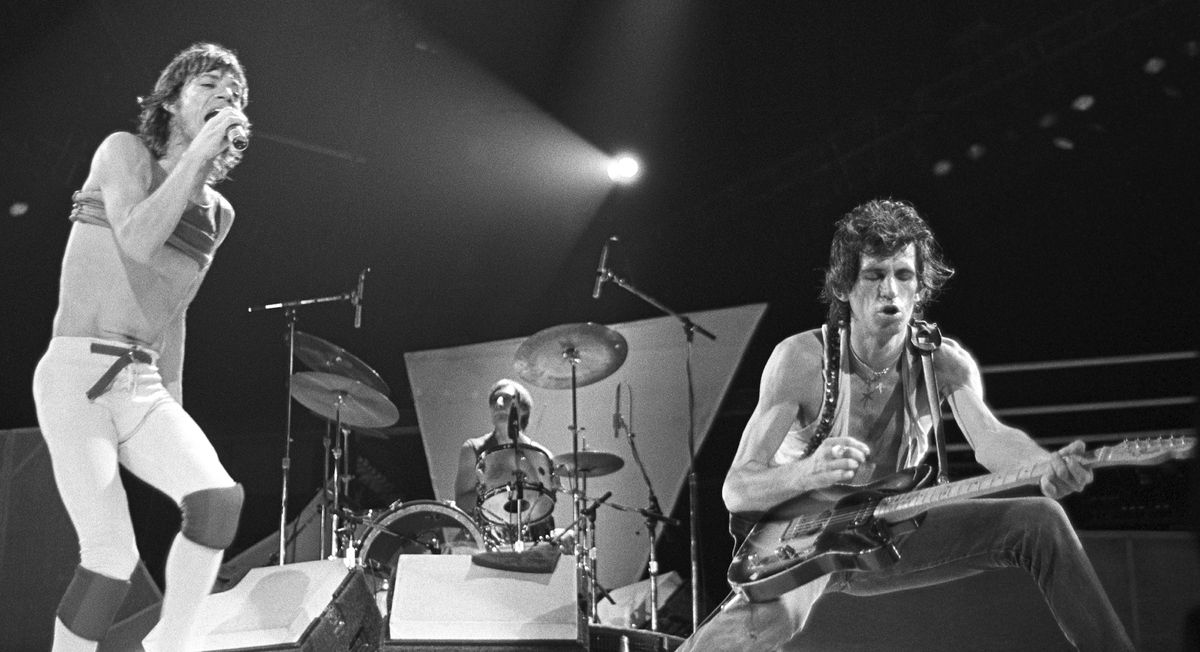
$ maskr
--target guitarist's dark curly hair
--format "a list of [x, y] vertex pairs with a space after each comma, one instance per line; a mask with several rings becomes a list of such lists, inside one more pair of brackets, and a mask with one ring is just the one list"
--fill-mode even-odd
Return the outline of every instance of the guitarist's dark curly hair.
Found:
[[921, 285], [921, 298], [914, 317], [919, 317], [925, 307], [941, 289], [954, 272], [943, 258], [939, 247], [930, 228], [909, 202], [887, 199], [877, 199], [861, 204], [842, 217], [836, 224], [821, 299], [829, 304], [828, 320], [832, 327], [837, 327], [839, 323], [849, 324], [849, 305], [837, 298], [837, 294], [849, 294], [857, 278], [863, 254], [880, 257], [893, 255], [910, 244], [915, 244], [917, 272]]

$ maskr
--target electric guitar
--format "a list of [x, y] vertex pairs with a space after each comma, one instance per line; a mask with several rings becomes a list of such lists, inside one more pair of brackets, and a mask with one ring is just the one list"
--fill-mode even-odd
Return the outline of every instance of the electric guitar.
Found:
[[[989, 474], [921, 489], [931, 474], [928, 466], [911, 468], [862, 486], [836, 485], [806, 493], [778, 505], [760, 519], [737, 550], [726, 576], [732, 588], [754, 602], [765, 602], [836, 570], [867, 571], [885, 568], [901, 558], [893, 543], [894, 536], [918, 528], [925, 512], [939, 506], [1005, 492], [1024, 486], [1038, 484], [1047, 463], [1040, 463], [1003, 473]], [[1127, 441], [1086, 452], [1077, 458], [1085, 467], [1096, 468], [1127, 465], [1146, 466], [1189, 456], [1196, 443], [1195, 437], [1170, 437]]]

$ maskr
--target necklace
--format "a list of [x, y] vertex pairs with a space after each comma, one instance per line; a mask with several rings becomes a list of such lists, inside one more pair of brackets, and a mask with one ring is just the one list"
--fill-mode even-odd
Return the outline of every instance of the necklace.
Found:
[[852, 346], [848, 346], [853, 358], [858, 365], [867, 372], [868, 377], [863, 379], [867, 382], [867, 389], [863, 396], [864, 399], [869, 401], [877, 394], [883, 394], [883, 380], [894, 368], [895, 362], [890, 364], [882, 370], [876, 370], [863, 361], [854, 350]]

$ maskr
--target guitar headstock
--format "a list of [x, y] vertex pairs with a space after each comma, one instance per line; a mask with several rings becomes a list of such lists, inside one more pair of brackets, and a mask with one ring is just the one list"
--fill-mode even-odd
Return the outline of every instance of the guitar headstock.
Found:
[[1173, 436], [1126, 440], [1118, 444], [1099, 448], [1089, 453], [1094, 462], [1093, 466], [1128, 465], [1137, 465], [1144, 466], [1155, 465], [1173, 459], [1183, 459], [1191, 457], [1196, 444], [1196, 437]]

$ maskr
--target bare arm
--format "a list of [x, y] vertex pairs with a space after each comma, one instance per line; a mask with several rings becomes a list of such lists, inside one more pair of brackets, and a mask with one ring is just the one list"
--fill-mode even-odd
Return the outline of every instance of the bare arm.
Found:
[[736, 455], [723, 485], [723, 497], [729, 511], [735, 513], [765, 511], [801, 493], [850, 479], [869, 451], [864, 444], [850, 438], [830, 437], [809, 457], [783, 464], [775, 464], [773, 458], [799, 411], [802, 391], [820, 392], [822, 384], [820, 347], [805, 346], [799, 336], [794, 336], [778, 344], [765, 366], [760, 386], [759, 401], [745, 428]]
[[464, 443], [460, 448], [459, 462], [455, 485], [455, 502], [458, 507], [469, 513], [473, 512], [477, 504], [476, 473], [476, 455], [469, 441]]
[[1092, 472], [1080, 465], [1075, 456], [1083, 452], [1084, 448], [1082, 441], [1073, 442], [1056, 453], [1048, 451], [1039, 445], [1024, 431], [1004, 424], [996, 417], [984, 399], [982, 379], [976, 363], [968, 352], [952, 340], [947, 340], [936, 355], [940, 357], [938, 367], [939, 383], [943, 377], [947, 380], [943, 387], [956, 420], [973, 448], [978, 462], [991, 472], [1002, 472], [1023, 466], [1046, 462], [1050, 464], [1040, 483], [1043, 494], [1056, 499], [1080, 490], [1092, 481]]
[[124, 253], [137, 262], [145, 264], [161, 249], [174, 229], [190, 198], [197, 196], [204, 185], [211, 168], [211, 161], [226, 148], [226, 129], [243, 114], [227, 107], [205, 124], [159, 186], [150, 192], [153, 166], [157, 164], [150, 152], [137, 136], [126, 132], [113, 133], [101, 143], [92, 161], [92, 174], [103, 195], [106, 213], [113, 229], [117, 244]]

